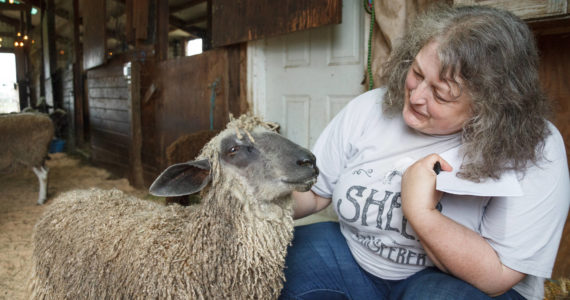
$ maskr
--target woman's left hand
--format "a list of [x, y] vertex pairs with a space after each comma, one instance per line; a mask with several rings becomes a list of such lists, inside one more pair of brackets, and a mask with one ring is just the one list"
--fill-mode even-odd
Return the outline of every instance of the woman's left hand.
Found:
[[403, 175], [401, 191], [402, 201], [402, 208], [405, 216], [409, 219], [416, 215], [435, 210], [437, 204], [441, 198], [442, 192], [436, 190], [436, 174], [434, 170], [434, 166], [436, 162], [440, 163], [442, 171], [451, 171], [452, 167], [437, 154], [431, 154], [417, 161], [406, 170]]

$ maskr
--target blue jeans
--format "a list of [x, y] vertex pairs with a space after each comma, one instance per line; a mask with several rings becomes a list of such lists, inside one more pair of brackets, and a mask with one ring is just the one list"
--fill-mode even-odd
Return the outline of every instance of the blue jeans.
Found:
[[[286, 281], [280, 299], [295, 299], [299, 300], [318, 299], [328, 300], [363, 299], [492, 299], [485, 294], [468, 283], [434, 268], [427, 268], [403, 280], [385, 280], [372, 275], [363, 270], [355, 261], [340, 230], [338, 222], [324, 222], [296, 227], [293, 241], [288, 250], [285, 272]], [[513, 289], [495, 299], [507, 300], [512, 299], [525, 299]]]

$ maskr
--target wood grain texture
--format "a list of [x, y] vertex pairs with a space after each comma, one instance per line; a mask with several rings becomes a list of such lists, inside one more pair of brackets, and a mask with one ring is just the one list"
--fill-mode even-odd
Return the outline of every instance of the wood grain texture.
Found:
[[90, 135], [90, 143], [92, 151], [92, 161], [96, 164], [104, 166], [121, 175], [127, 175], [129, 170], [129, 146], [131, 142], [131, 129], [129, 95], [127, 82], [123, 74], [123, 60], [114, 60], [103, 66], [87, 71], [87, 89]]
[[84, 51], [83, 56], [83, 68], [86, 70], [99, 66], [105, 63], [106, 51], [106, 41], [105, 26], [101, 25], [106, 23], [106, 13], [105, 0], [83, 0], [80, 5], [82, 12], [84, 29], [83, 38], [83, 47]]
[[280, 1], [268, 0], [212, 0], [212, 45], [216, 47], [264, 38], [330, 24], [340, 24], [342, 16], [342, 0], [284, 0]]
[[529, 19], [549, 17], [566, 14], [568, 13], [568, 0], [491, 0], [454, 0], [454, 4], [473, 5], [485, 5], [508, 10], [512, 12], [523, 19]]
[[[554, 35], [538, 36], [537, 41], [541, 57], [540, 72], [541, 83], [545, 91], [553, 102], [555, 115], [554, 123], [561, 133], [563, 137], [565, 144], [568, 161], [570, 162], [570, 91], [568, 87], [568, 83], [570, 78], [570, 45], [570, 34]], [[552, 278], [566, 277], [570, 277], [570, 221], [567, 219], [553, 273]]]

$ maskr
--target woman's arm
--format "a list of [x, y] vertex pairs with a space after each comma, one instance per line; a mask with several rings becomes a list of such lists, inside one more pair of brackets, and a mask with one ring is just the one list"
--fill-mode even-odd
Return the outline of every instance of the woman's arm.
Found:
[[309, 215], [317, 212], [327, 207], [330, 203], [332, 199], [322, 197], [317, 195], [312, 191], [302, 192], [298, 192], [294, 191], [292, 195], [294, 202], [294, 213], [293, 218], [298, 219]]
[[513, 270], [503, 265], [497, 254], [485, 239], [477, 233], [446, 217], [435, 208], [443, 193], [435, 190], [436, 175], [433, 169], [435, 162], [440, 161], [443, 171], [451, 171], [451, 166], [437, 155], [433, 154], [418, 161], [407, 169], [403, 176], [402, 183], [402, 206], [404, 214], [417, 234], [428, 255], [441, 270], [449, 273], [469, 283], [491, 296], [499, 295], [507, 291], [524, 278], [525, 274]]

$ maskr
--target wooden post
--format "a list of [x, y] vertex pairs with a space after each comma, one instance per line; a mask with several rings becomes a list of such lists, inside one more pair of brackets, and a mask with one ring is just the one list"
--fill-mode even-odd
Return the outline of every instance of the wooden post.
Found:
[[133, 59], [130, 63], [130, 80], [128, 80], [129, 85], [130, 121], [130, 137], [131, 141], [129, 149], [130, 163], [130, 180], [132, 185], [137, 188], [144, 188], [144, 182], [141, 151], [142, 151], [142, 135], [141, 112], [141, 100], [140, 89], [141, 85], [140, 81], [141, 63]]
[[157, 4], [156, 8], [157, 12], [156, 14], [157, 18], [157, 36], [156, 40], [155, 45], [156, 56], [158, 61], [162, 61], [168, 59], [168, 40], [169, 18], [169, 12], [168, 1], [157, 0]]
[[42, 23], [43, 47], [46, 83], [46, 103], [54, 106], [54, 108], [62, 108], [61, 99], [57, 99], [57, 80], [56, 76], [57, 66], [57, 58], [55, 40], [56, 33], [55, 30], [55, 5], [54, 0], [47, 0], [46, 3], [45, 15], [42, 16], [44, 19]]
[[74, 60], [73, 67], [73, 72], [74, 112], [74, 116], [71, 117], [74, 119], [74, 126], [76, 145], [85, 143], [84, 126], [85, 119], [84, 119], [83, 82], [83, 60], [81, 48], [79, 27], [80, 29], [79, 10], [79, 0], [73, 0], [73, 22], [74, 26], [73, 41]]

